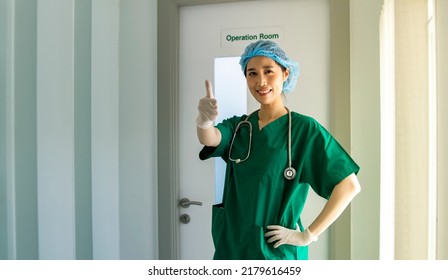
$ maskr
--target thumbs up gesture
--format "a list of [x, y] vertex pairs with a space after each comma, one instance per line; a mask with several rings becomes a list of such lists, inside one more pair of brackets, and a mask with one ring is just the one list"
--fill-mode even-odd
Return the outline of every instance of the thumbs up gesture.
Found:
[[206, 129], [213, 126], [213, 122], [216, 118], [218, 114], [218, 108], [217, 101], [214, 97], [212, 85], [210, 81], [206, 79], [205, 83], [206, 91], [206, 96], [200, 99], [199, 102], [198, 109], [199, 113], [196, 119], [196, 123], [198, 127], [202, 129]]

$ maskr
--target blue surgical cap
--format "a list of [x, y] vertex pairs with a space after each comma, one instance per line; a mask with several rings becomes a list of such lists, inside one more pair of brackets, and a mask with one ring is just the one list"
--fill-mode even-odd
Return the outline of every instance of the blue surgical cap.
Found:
[[299, 74], [299, 67], [298, 63], [288, 57], [284, 51], [275, 43], [271, 41], [265, 40], [260, 40], [255, 42], [248, 45], [242, 55], [239, 63], [240, 63], [243, 73], [245, 74], [248, 61], [252, 58], [256, 56], [264, 56], [272, 59], [282, 66], [289, 70], [289, 76], [287, 80], [283, 83], [283, 93], [288, 93], [294, 90], [296, 85]]

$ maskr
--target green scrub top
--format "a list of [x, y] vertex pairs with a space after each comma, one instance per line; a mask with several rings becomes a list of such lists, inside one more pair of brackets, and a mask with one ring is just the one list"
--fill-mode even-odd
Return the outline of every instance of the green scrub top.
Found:
[[[222, 140], [217, 147], [204, 147], [198, 156], [203, 160], [213, 157], [220, 157], [227, 163], [222, 204], [212, 206], [212, 235], [215, 248], [214, 259], [244, 259], [249, 260], [262, 259], [271, 260], [308, 259], [308, 246], [283, 245], [277, 248], [272, 247], [274, 243], [269, 244], [264, 236], [267, 225], [280, 225], [294, 230], [297, 224], [304, 230], [301, 220], [301, 215], [310, 187], [321, 197], [328, 199], [336, 185], [350, 174], [359, 172], [359, 167], [325, 128], [312, 118], [291, 111], [292, 124], [291, 135], [291, 149], [292, 165], [298, 173], [294, 180], [285, 179], [283, 173], [288, 164], [287, 148], [288, 134], [288, 113], [260, 129], [258, 123], [258, 111], [249, 118], [252, 125], [252, 141], [249, 158], [245, 161], [238, 163], [229, 160], [229, 149], [233, 134], [239, 122], [246, 119], [246, 115], [227, 119], [216, 126], [222, 134]], [[249, 128], [243, 125], [237, 132], [232, 149], [231, 159], [244, 159], [249, 151]]]

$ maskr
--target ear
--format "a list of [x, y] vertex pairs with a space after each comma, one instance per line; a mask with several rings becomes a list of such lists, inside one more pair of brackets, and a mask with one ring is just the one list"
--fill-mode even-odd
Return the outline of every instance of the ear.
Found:
[[286, 69], [283, 73], [284, 78], [284, 82], [288, 79], [289, 75], [289, 69]]

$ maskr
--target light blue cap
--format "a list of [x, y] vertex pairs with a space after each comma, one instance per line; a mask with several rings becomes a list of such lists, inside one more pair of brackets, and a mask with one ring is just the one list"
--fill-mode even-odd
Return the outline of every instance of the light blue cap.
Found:
[[299, 74], [299, 67], [298, 63], [288, 57], [287, 55], [275, 42], [267, 40], [260, 40], [255, 42], [248, 45], [242, 55], [239, 63], [240, 63], [243, 72], [246, 76], [246, 68], [248, 61], [252, 58], [256, 56], [264, 56], [272, 59], [282, 66], [289, 70], [289, 76], [287, 80], [283, 83], [283, 93], [288, 93], [294, 90], [296, 85]]

